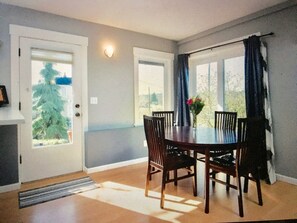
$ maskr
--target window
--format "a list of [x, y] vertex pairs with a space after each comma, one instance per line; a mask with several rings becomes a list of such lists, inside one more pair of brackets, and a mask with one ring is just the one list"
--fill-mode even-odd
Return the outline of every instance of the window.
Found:
[[235, 111], [238, 113], [238, 117], [246, 117], [244, 82], [244, 65], [243, 46], [229, 46], [228, 48], [212, 50], [211, 52], [204, 52], [191, 55], [189, 62], [190, 66], [190, 95], [194, 95], [199, 94], [205, 101], [205, 106], [198, 118], [198, 125], [207, 126], [213, 126], [214, 120], [214, 111], [218, 110], [229, 111]]
[[245, 117], [246, 115], [245, 97], [244, 68], [244, 58], [245, 57], [241, 56], [240, 57], [236, 57], [227, 59], [224, 60], [224, 110], [229, 111], [237, 111], [238, 117]]
[[143, 125], [143, 115], [151, 115], [152, 111], [156, 111], [173, 110], [172, 106], [173, 94], [173, 54], [149, 50], [137, 48], [134, 48], [134, 73], [135, 114], [135, 125]]

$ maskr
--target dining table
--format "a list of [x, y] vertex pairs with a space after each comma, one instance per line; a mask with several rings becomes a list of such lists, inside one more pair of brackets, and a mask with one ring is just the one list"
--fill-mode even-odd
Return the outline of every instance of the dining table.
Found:
[[205, 209], [205, 213], [209, 213], [209, 192], [210, 170], [209, 164], [210, 162], [210, 152], [217, 150], [224, 150], [228, 151], [236, 149], [237, 142], [236, 131], [234, 130], [225, 130], [217, 128], [207, 127], [203, 127], [199, 126], [195, 128], [188, 126], [173, 126], [165, 128], [165, 143], [168, 145], [177, 147], [180, 149], [188, 151], [193, 151], [195, 155], [195, 153], [204, 154], [205, 171], [204, 188]]

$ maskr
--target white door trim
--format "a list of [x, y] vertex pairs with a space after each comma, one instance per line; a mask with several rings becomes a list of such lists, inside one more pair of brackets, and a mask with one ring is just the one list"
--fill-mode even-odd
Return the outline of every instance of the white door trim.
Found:
[[[50, 41], [54, 41], [64, 43], [73, 44], [77, 45], [81, 47], [82, 69], [82, 86], [82, 124], [83, 128], [82, 135], [82, 149], [83, 153], [82, 155], [83, 159], [82, 161], [84, 170], [86, 169], [85, 165], [84, 152], [85, 151], [84, 144], [84, 131], [88, 131], [88, 103], [87, 82], [88, 84], [87, 75], [87, 54], [88, 38], [86, 37], [68, 34], [52, 31], [10, 24], [9, 30], [11, 37], [11, 100], [10, 98], [11, 107], [18, 110], [20, 98], [20, 63], [19, 59], [20, 37], [32, 38]], [[20, 155], [20, 131], [18, 127], [18, 158]], [[22, 175], [21, 170], [20, 163], [18, 163], [19, 175], [19, 183]]]

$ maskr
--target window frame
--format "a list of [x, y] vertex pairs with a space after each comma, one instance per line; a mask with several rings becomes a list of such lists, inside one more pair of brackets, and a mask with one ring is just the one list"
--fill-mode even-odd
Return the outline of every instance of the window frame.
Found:
[[136, 114], [138, 114], [139, 110], [139, 98], [138, 94], [139, 90], [139, 67], [140, 61], [155, 63], [159, 63], [164, 64], [164, 110], [173, 110], [173, 90], [174, 86], [173, 81], [173, 70], [174, 54], [170, 53], [152, 50], [134, 47], [133, 49], [134, 61], [134, 126], [143, 126], [143, 120], [138, 119]]

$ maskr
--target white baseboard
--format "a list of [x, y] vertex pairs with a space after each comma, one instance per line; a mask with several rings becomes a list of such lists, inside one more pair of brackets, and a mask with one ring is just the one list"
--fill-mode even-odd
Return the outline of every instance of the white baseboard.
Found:
[[290, 177], [285, 176], [280, 174], [276, 174], [276, 176], [277, 180], [281, 181], [295, 185], [297, 185], [297, 179]]
[[148, 159], [148, 157], [142, 157], [144, 158], [140, 158], [132, 160], [125, 161], [111, 164], [95, 167], [90, 168], [86, 168], [86, 173], [88, 174], [102, 171], [107, 170], [108, 170], [121, 167], [130, 165], [139, 163], [146, 162]]
[[0, 193], [8, 192], [11, 191], [20, 189], [20, 183], [14, 183], [16, 184], [11, 184], [3, 186], [0, 186]]

